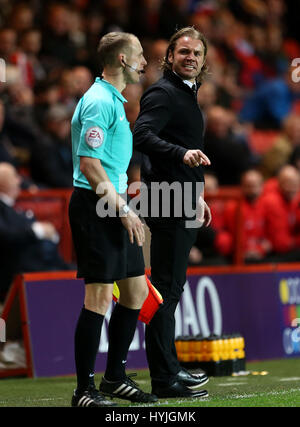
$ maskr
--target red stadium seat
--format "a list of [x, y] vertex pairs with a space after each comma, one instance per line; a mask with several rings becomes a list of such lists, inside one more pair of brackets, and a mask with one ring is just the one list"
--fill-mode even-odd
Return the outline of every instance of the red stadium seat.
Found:
[[273, 145], [276, 139], [279, 135], [279, 132], [274, 130], [266, 130], [268, 131], [260, 130], [254, 130], [250, 135], [249, 141], [251, 150], [259, 154], [262, 154], [269, 150]]
[[60, 235], [59, 251], [66, 262], [70, 262], [74, 261], [74, 254], [70, 228], [68, 218], [68, 206], [72, 190], [41, 190], [33, 194], [26, 191], [22, 192], [17, 201], [16, 207], [25, 210], [31, 210], [35, 216], [39, 221], [49, 221], [54, 225]]
[[21, 208], [23, 211], [32, 210], [37, 220], [42, 221], [48, 221], [52, 223], [60, 234], [63, 229], [64, 225], [64, 219], [63, 215], [64, 211], [64, 202], [60, 199], [46, 199], [44, 200], [34, 199], [32, 200], [19, 200], [17, 203], [17, 208]]

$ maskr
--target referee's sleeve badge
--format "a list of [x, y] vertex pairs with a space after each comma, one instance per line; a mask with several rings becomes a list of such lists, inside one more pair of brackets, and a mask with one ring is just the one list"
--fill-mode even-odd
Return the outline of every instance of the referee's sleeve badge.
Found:
[[97, 126], [93, 126], [95, 127], [91, 127], [86, 131], [85, 136], [85, 140], [88, 146], [89, 146], [92, 148], [97, 148], [101, 146], [104, 140], [104, 134], [103, 130], [99, 127]]

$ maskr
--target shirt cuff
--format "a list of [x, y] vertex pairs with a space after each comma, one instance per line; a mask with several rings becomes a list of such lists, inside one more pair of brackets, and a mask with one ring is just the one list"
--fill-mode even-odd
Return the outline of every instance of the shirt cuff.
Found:
[[38, 239], [43, 239], [45, 238], [45, 234], [42, 225], [37, 222], [34, 222], [32, 225], [32, 229], [35, 235]]
[[44, 230], [42, 226], [42, 225], [37, 222], [34, 222], [32, 225], [32, 229], [36, 237], [41, 240], [44, 239], [46, 239], [52, 241], [54, 244], [58, 244], [60, 240], [60, 237], [58, 233], [57, 232], [50, 238], [45, 236]]

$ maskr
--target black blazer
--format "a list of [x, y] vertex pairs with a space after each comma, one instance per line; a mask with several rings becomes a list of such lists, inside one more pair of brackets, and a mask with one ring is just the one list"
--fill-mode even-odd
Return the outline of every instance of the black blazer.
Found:
[[38, 239], [32, 229], [32, 223], [36, 220], [33, 215], [29, 216], [25, 212], [17, 211], [0, 200], [0, 301], [2, 296], [6, 293], [13, 280], [15, 274], [23, 272], [57, 270], [61, 270], [68, 269], [68, 267], [59, 254], [57, 244], [45, 239]]
[[141, 179], [149, 186], [154, 182], [190, 182], [193, 184], [204, 181], [202, 166], [191, 168], [183, 163], [183, 157], [189, 149], [203, 149], [203, 134], [204, 130], [203, 117], [192, 89], [182, 81], [180, 77], [170, 71], [166, 71], [161, 79], [146, 90], [141, 99], [140, 106], [140, 112], [135, 124], [133, 133], [134, 149], [144, 153], [141, 170]]
[[36, 241], [38, 241], [31, 227], [32, 221], [25, 214], [16, 212], [14, 208], [7, 205], [0, 200], [0, 289], [5, 292], [11, 284], [14, 274], [18, 272], [20, 268], [21, 253]]
[[146, 90], [141, 99], [140, 112], [135, 124], [133, 136], [134, 148], [149, 156], [150, 163], [147, 169], [143, 171], [143, 178], [152, 180], [173, 182], [174, 181], [203, 181], [203, 168], [191, 168], [184, 164], [182, 160], [186, 152], [190, 149], [203, 149], [203, 117], [193, 92], [174, 72], [165, 72], [163, 77], [156, 83]]

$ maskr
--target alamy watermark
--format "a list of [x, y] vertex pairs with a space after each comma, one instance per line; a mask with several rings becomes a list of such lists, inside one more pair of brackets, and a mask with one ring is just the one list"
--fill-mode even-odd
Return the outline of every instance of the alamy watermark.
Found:
[[6, 342], [6, 323], [4, 319], [0, 318], [0, 343], [2, 342]]
[[2, 83], [6, 82], [6, 63], [4, 59], [2, 58], [0, 58], [0, 82]]
[[291, 78], [294, 83], [299, 83], [300, 81], [300, 58], [294, 58], [291, 64], [293, 68], [294, 66], [295, 68], [291, 74]]
[[[130, 199], [128, 203], [130, 209], [143, 218], [151, 217], [152, 218], [185, 218], [185, 222], [186, 228], [197, 228], [202, 225], [205, 211], [205, 203], [201, 195], [204, 193], [204, 182], [199, 182], [195, 183], [191, 182], [174, 182], [170, 183], [166, 182], [152, 182], [148, 187], [145, 183], [136, 181], [130, 184], [127, 191], [129, 196], [135, 196], [139, 191], [139, 195]], [[97, 215], [102, 218], [119, 216], [116, 207], [115, 201], [111, 200], [111, 196], [116, 191], [111, 191], [113, 185], [110, 181], [100, 183], [97, 188], [96, 192], [100, 197], [97, 203], [96, 208]]]

